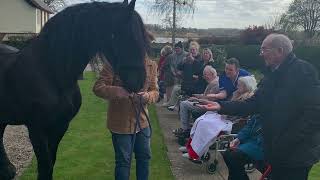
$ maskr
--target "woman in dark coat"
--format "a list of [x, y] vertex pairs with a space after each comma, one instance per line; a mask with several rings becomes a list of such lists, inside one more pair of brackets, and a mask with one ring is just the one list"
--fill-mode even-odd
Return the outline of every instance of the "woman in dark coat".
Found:
[[228, 180], [249, 180], [244, 167], [249, 161], [264, 161], [263, 148], [263, 140], [261, 132], [262, 132], [261, 127], [261, 123], [258, 115], [254, 115], [248, 122], [244, 128], [239, 131], [236, 138], [230, 144], [231, 149], [222, 154], [229, 171], [229, 175]]

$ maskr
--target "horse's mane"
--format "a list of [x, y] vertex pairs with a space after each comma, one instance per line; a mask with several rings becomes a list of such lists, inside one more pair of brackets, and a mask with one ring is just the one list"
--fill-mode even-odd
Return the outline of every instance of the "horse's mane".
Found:
[[[72, 6], [65, 9], [50, 19], [45, 25], [41, 31], [36, 41], [42, 47], [43, 60], [50, 68], [55, 70], [53, 77], [56, 81], [66, 81], [62, 84], [70, 83], [70, 80], [75, 80], [79, 77], [71, 77], [70, 74], [77, 75], [81, 74], [88, 61], [99, 52], [101, 52], [105, 54], [107, 58], [115, 69], [119, 69], [119, 67], [141, 66], [142, 64], [135, 62], [129, 61], [130, 57], [124, 60], [118, 60], [111, 55], [110, 55], [103, 52], [112, 52], [114, 47], [110, 42], [110, 36], [105, 34], [113, 34], [112, 30], [116, 23], [118, 23], [115, 15], [127, 6], [121, 3], [95, 2], [93, 3], [85, 3]], [[150, 44], [148, 40], [147, 35], [142, 19], [136, 11], [133, 11], [132, 18], [129, 19], [132, 27], [132, 33], [139, 47], [134, 49], [140, 49], [142, 54], [144, 55]]]

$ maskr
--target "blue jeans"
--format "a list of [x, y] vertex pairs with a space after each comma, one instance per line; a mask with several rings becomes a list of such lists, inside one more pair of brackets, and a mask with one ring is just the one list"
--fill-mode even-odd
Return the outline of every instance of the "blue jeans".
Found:
[[[112, 139], [115, 155], [116, 166], [115, 167], [115, 180], [129, 180], [130, 172], [130, 154], [132, 150], [132, 147], [134, 134], [119, 134], [111, 132], [112, 134]], [[150, 142], [150, 138], [145, 136], [150, 136], [150, 127], [141, 130], [140, 132], [136, 133], [136, 137], [133, 152], [135, 153], [136, 165], [136, 172], [137, 180], [148, 180], [149, 172], [149, 162], [151, 158]]]

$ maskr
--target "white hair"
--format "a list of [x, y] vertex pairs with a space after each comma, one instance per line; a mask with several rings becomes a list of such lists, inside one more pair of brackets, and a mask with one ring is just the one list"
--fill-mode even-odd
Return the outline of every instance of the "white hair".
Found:
[[245, 85], [246, 89], [250, 92], [254, 92], [255, 91], [257, 87], [257, 83], [255, 78], [252, 74], [252, 76], [248, 76], [240, 77], [239, 76], [238, 83], [241, 82]]
[[217, 76], [217, 72], [216, 72], [215, 68], [211, 67], [213, 66], [207, 65], [207, 67], [206, 65], [203, 71], [203, 72], [207, 71], [213, 74], [215, 78]]
[[271, 34], [267, 36], [268, 40], [270, 40], [270, 43], [272, 47], [277, 48], [282, 48], [283, 50], [285, 55], [287, 55], [292, 52], [293, 47], [292, 42], [286, 35], [282, 34], [272, 33], [274, 34]]

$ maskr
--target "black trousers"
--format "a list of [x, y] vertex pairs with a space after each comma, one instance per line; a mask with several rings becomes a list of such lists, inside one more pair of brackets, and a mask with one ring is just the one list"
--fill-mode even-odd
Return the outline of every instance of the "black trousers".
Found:
[[312, 166], [306, 167], [298, 167], [294, 168], [288, 167], [275, 167], [271, 165], [272, 166], [271, 177], [272, 180], [307, 180], [308, 178], [309, 171], [311, 170]]
[[229, 172], [228, 180], [249, 180], [249, 177], [248, 177], [244, 167], [249, 161], [250, 158], [244, 153], [240, 151], [239, 151], [228, 150], [223, 153], [222, 154], [225, 162], [228, 168]]
[[[249, 180], [244, 168], [244, 165], [250, 162], [250, 158], [244, 153], [240, 151], [227, 150], [227, 151], [222, 154], [225, 162], [228, 168], [229, 172], [228, 180]], [[306, 167], [278, 167], [275, 165], [271, 164], [272, 168], [271, 173], [271, 180], [307, 180], [308, 178], [309, 171], [311, 170], [312, 166]], [[261, 164], [261, 167], [259, 167], [259, 171], [262, 171], [264, 167], [263, 168]]]

